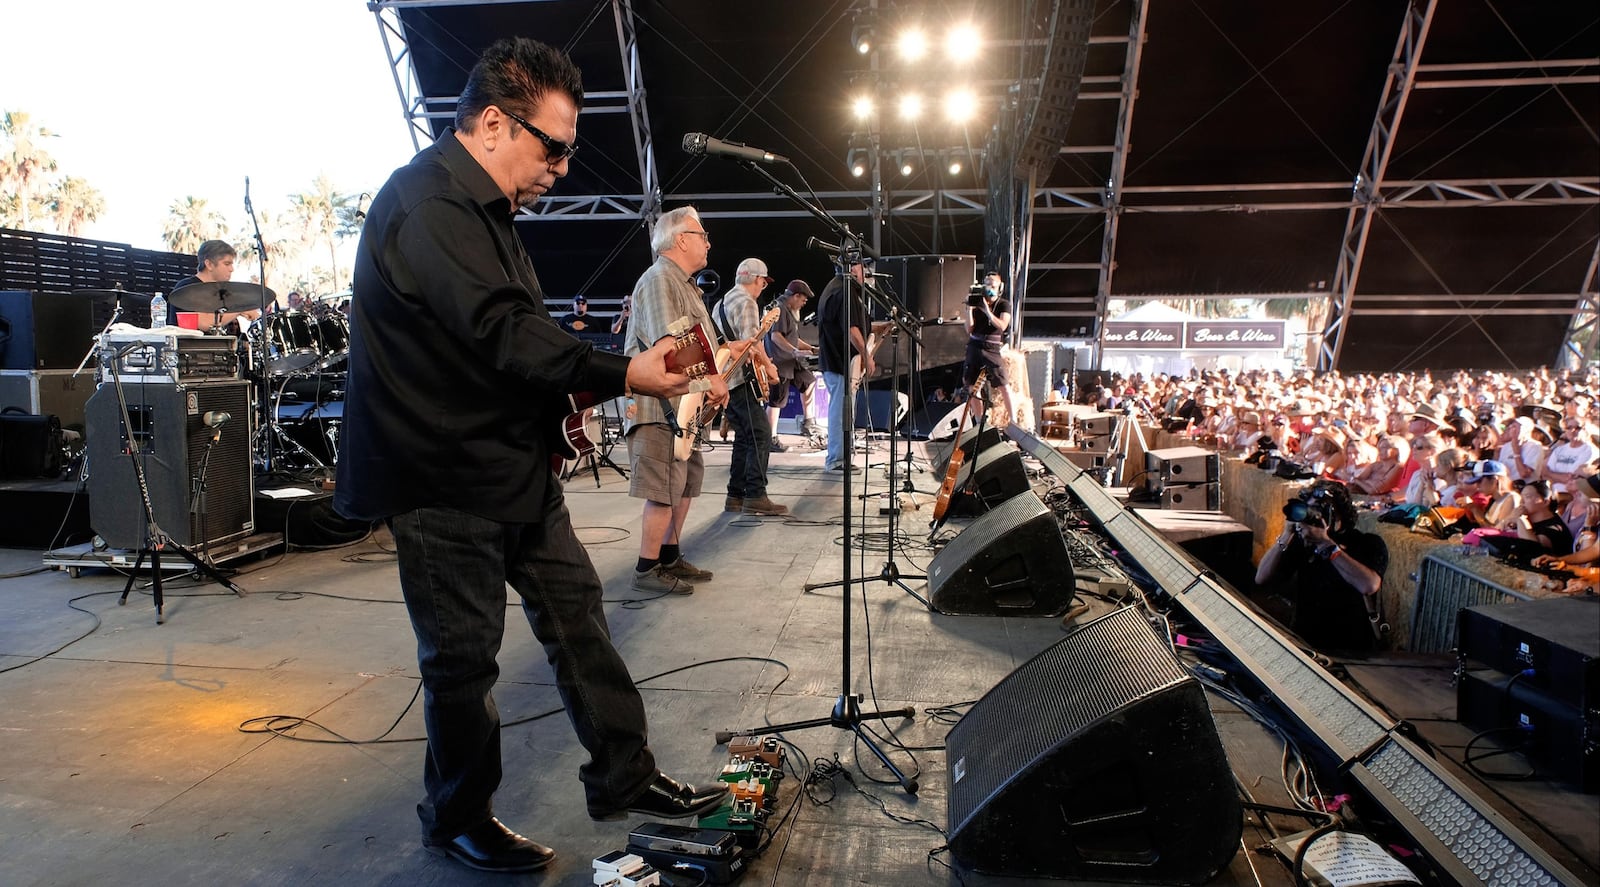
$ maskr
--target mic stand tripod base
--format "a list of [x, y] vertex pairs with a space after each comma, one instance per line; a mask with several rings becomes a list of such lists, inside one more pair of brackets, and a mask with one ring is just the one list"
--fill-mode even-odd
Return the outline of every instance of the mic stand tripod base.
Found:
[[130, 572], [123, 591], [118, 600], [119, 607], [125, 605], [138, 576], [138, 572], [148, 554], [152, 572], [152, 594], [157, 616], [156, 623], [160, 625], [165, 623], [164, 610], [163, 582], [160, 555], [163, 548], [172, 548], [191, 564], [194, 572], [201, 573], [241, 597], [248, 595], [244, 590], [227, 579], [183, 545], [169, 541], [152, 544], [140, 551]]
[[897, 718], [910, 719], [916, 716], [916, 707], [908, 706], [901, 709], [865, 713], [860, 709], [863, 698], [861, 694], [846, 694], [837, 698], [830, 716], [775, 725], [766, 725], [756, 728], [716, 732], [715, 740], [716, 745], [725, 745], [733, 736], [766, 732], [777, 733], [828, 726], [853, 732], [859, 742], [865, 745], [893, 776], [907, 794], [916, 795], [920, 787], [917, 779], [906, 775], [893, 763], [879, 745], [874, 736], [864, 729], [865, 721]]

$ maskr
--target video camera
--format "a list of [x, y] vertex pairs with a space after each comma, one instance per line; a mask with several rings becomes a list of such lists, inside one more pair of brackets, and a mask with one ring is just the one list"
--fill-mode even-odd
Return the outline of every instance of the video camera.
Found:
[[981, 282], [970, 285], [969, 292], [966, 301], [967, 307], [978, 307], [983, 304], [987, 294], [983, 284]]
[[1327, 489], [1312, 488], [1301, 492], [1297, 497], [1287, 501], [1283, 507], [1282, 512], [1286, 519], [1291, 522], [1321, 527], [1329, 527], [1333, 524], [1334, 504]]

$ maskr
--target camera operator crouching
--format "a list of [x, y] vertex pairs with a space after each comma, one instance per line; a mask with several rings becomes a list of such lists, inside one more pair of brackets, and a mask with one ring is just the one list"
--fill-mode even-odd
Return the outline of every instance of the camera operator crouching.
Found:
[[1387, 546], [1378, 535], [1357, 530], [1355, 509], [1343, 484], [1323, 480], [1308, 487], [1284, 505], [1283, 512], [1287, 522], [1276, 543], [1263, 555], [1254, 580], [1263, 591], [1280, 594], [1294, 606], [1288, 626], [1309, 644], [1321, 651], [1373, 651], [1384, 630], [1378, 595], [1388, 560]]

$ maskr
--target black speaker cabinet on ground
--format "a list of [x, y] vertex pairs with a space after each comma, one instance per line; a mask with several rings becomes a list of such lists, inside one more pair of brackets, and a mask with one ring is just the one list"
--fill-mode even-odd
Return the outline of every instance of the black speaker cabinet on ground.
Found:
[[[129, 410], [125, 417], [113, 383], [103, 383], [86, 404], [90, 510], [92, 528], [113, 548], [138, 550], [145, 545], [146, 523], [135, 471], [126, 450], [130, 434], [144, 450], [140, 455], [157, 524], [174, 541], [192, 548], [241, 538], [253, 532], [253, 479], [250, 446], [251, 429], [250, 382], [233, 380], [189, 385], [125, 382], [121, 385]], [[226, 412], [231, 416], [206, 456], [214, 431], [202, 421], [206, 412]], [[197, 491], [204, 466], [204, 492]]]
[[1028, 492], [1032, 488], [1020, 453], [1008, 445], [997, 445], [981, 451], [975, 457], [964, 462], [958, 472], [956, 485], [950, 501], [949, 514], [953, 516], [974, 516], [985, 512], [1012, 498]]
[[920, 255], [883, 257], [874, 265], [877, 271], [891, 275], [890, 279], [905, 306], [924, 320], [959, 318], [965, 306], [965, 300], [971, 286], [976, 280], [976, 257], [969, 255]]
[[929, 600], [937, 612], [955, 615], [1055, 616], [1065, 612], [1074, 598], [1075, 578], [1063, 535], [1052, 512], [1032, 492], [1014, 497], [978, 518], [936, 555], [928, 569]]
[[1243, 810], [1202, 689], [1134, 607], [1089, 622], [1006, 677], [973, 706], [947, 736], [949, 847], [963, 868], [995, 874], [1113, 882], [1202, 884], [1226, 866], [1238, 850]]

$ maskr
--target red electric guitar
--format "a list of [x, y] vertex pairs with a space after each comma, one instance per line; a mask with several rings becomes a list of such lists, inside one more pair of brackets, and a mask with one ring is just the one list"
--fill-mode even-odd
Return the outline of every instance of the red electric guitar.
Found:
[[[581, 459], [595, 452], [600, 428], [593, 409], [600, 401], [608, 399], [591, 392], [576, 392], [566, 396], [569, 411], [557, 422], [548, 427], [546, 437], [551, 454], [551, 468], [559, 473], [563, 462]], [[674, 348], [666, 357], [666, 367], [671, 372], [686, 375], [691, 379], [691, 391], [703, 392], [711, 387], [707, 377], [714, 367], [711, 357], [715, 354], [711, 336], [703, 324], [681, 319], [668, 326], [674, 338]]]

